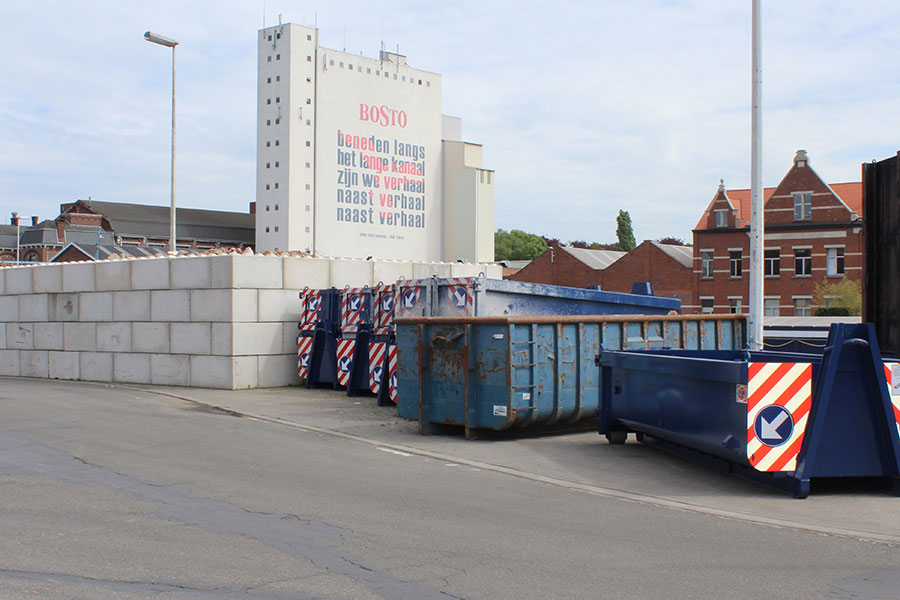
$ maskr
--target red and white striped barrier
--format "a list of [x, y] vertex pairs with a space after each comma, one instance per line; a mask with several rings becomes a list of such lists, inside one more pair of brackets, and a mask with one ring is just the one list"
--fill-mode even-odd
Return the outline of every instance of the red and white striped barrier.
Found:
[[752, 466], [758, 471], [771, 472], [794, 471], [804, 435], [811, 404], [812, 388], [812, 365], [799, 363], [748, 363], [747, 428], [747, 457]]
[[317, 290], [304, 290], [301, 294], [301, 311], [299, 325], [299, 330], [313, 330], [322, 304], [322, 300], [321, 292]]
[[900, 433], [900, 363], [884, 363], [884, 369], [888, 392], [892, 404], [894, 419], [898, 427], [898, 433]]
[[381, 390], [384, 371], [384, 360], [387, 347], [387, 343], [383, 342], [374, 342], [369, 344], [369, 387], [372, 392], [377, 395]]
[[347, 386], [349, 382], [353, 364], [353, 354], [356, 343], [355, 339], [339, 340], [336, 353], [337, 361], [337, 380], [340, 385]]
[[361, 322], [363, 309], [365, 300], [365, 294], [369, 289], [364, 287], [362, 288], [346, 288], [342, 291], [341, 310], [341, 329], [344, 331], [355, 331]]
[[390, 345], [388, 351], [388, 365], [389, 387], [389, 397], [392, 402], [397, 403], [398, 399], [397, 382], [397, 345]]
[[311, 357], [311, 351], [313, 343], [313, 336], [298, 336], [298, 374], [301, 379], [307, 379], [309, 372]]
[[474, 315], [474, 288], [475, 278], [448, 278], [443, 280], [447, 287], [447, 302], [456, 312], [462, 316], [470, 316]]

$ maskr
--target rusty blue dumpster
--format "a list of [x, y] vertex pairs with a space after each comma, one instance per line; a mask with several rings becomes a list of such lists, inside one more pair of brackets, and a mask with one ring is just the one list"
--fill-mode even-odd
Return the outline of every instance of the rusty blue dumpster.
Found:
[[738, 315], [574, 315], [564, 316], [455, 317], [405, 318], [395, 320], [399, 352], [398, 413], [403, 418], [419, 421], [420, 432], [431, 433], [436, 423], [463, 426], [468, 437], [478, 437], [483, 430], [499, 430], [569, 423], [594, 415], [598, 407], [602, 373], [594, 360], [601, 348], [630, 349], [646, 348], [739, 349], [745, 345], [745, 317]]
[[613, 442], [623, 442], [628, 432], [637, 432], [639, 440], [720, 467], [732, 473], [761, 482], [805, 498], [813, 478], [859, 477], [876, 478], [895, 495], [900, 489], [900, 385], [891, 385], [900, 375], [897, 361], [881, 359], [872, 325], [838, 324], [831, 327], [823, 354], [773, 352], [652, 350], [632, 352], [604, 349], [597, 358], [602, 372], [601, 400], [598, 414], [599, 431]]

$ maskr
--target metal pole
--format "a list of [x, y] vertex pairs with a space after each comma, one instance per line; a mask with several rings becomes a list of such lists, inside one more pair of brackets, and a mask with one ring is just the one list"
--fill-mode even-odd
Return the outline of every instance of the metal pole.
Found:
[[176, 131], [175, 126], [175, 73], [175, 52], [176, 48], [173, 44], [172, 49], [172, 120], [171, 143], [171, 179], [170, 183], [171, 195], [169, 247], [170, 252], [176, 252], [176, 212], [175, 189], [175, 135]]
[[16, 263], [19, 264], [20, 262], [20, 217], [17, 215], [15, 215], [16, 221], [17, 232], [16, 259]]
[[761, 33], [760, 0], [752, 0], [752, 65], [751, 150], [751, 204], [750, 247], [749, 300], [748, 337], [750, 350], [759, 350], [763, 348], [764, 283], [763, 269], [764, 257], [764, 203], [762, 185], [761, 130], [761, 93], [762, 81], [761, 58]]

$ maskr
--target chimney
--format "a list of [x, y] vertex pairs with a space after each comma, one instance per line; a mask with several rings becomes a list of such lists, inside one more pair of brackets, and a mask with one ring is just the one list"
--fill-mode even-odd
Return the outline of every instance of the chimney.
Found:
[[797, 151], [794, 159], [794, 163], [796, 167], [802, 168], [807, 166], [808, 160], [808, 156], [804, 148]]
[[14, 226], [18, 224], [19, 216], [18, 218], [18, 213], [14, 211], [14, 212], [11, 213], [11, 217], [10, 224]]
[[249, 214], [256, 214], [256, 202], [254, 201], [249, 203]]
[[57, 221], [56, 223], [58, 242], [65, 244], [65, 223], [62, 221]]
[[33, 216], [31, 217], [32, 223], [32, 227], [36, 227], [38, 224], [38, 216]]

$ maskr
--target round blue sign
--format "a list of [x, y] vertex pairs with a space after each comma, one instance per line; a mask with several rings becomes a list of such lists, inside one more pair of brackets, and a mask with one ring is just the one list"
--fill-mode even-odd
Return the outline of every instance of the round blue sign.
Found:
[[762, 444], [772, 447], [780, 446], [789, 440], [793, 431], [794, 423], [790, 412], [783, 406], [774, 404], [765, 407], [758, 412], [754, 424], [754, 431], [756, 436]]
[[349, 371], [351, 362], [351, 358], [349, 356], [345, 356], [340, 359], [338, 363], [339, 369], [343, 374]]

